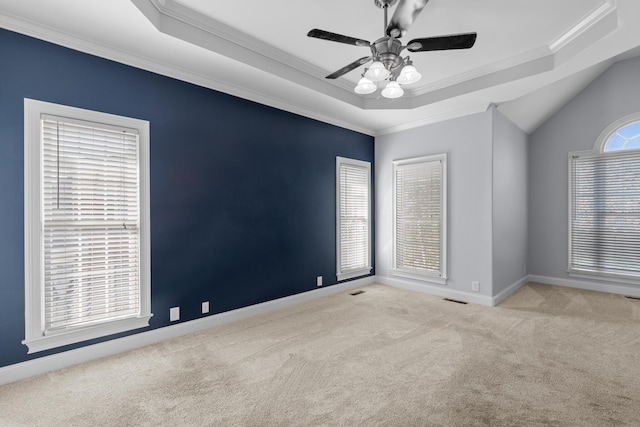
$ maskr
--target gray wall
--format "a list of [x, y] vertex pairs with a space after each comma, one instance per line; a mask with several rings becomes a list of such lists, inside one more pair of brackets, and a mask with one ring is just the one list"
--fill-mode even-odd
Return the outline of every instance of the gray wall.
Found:
[[510, 121], [497, 109], [493, 108], [493, 225], [493, 295], [495, 296], [523, 278], [526, 274], [527, 253], [528, 195], [527, 173], [528, 137], [524, 132]]
[[[375, 142], [376, 234], [376, 274], [382, 277], [389, 277], [392, 264], [392, 161], [401, 159], [448, 153], [448, 283], [445, 287], [451, 290], [471, 292], [471, 281], [480, 281], [480, 295], [491, 296], [492, 268], [491, 260], [492, 252], [491, 244], [492, 176], [492, 111], [477, 114], [378, 137]], [[431, 286], [442, 286], [430, 282]]]
[[567, 270], [568, 232], [568, 153], [572, 151], [588, 150], [592, 149], [600, 133], [610, 124], [620, 118], [640, 111], [640, 58], [634, 58], [614, 65], [599, 77], [532, 134], [530, 138], [529, 169], [529, 235], [528, 266], [530, 274], [562, 279], [568, 278]]

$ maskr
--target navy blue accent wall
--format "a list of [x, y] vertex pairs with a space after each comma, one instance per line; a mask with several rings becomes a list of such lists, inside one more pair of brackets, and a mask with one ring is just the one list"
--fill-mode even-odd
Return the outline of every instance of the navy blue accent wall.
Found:
[[142, 119], [150, 121], [152, 308], [151, 330], [169, 325], [169, 307], [181, 306], [181, 322], [199, 318], [201, 301], [210, 300], [213, 314], [315, 289], [317, 275], [323, 275], [325, 284], [335, 284], [335, 156], [341, 156], [374, 162], [374, 140], [369, 136], [221, 93], [0, 29], [0, 367], [104, 340], [94, 340], [28, 356], [24, 340], [24, 304], [23, 101], [29, 98]]

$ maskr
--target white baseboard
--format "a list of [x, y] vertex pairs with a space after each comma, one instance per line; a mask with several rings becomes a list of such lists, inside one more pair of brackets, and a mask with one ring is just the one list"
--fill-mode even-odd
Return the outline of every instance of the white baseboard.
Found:
[[611, 293], [640, 298], [640, 287], [635, 287], [632, 285], [627, 286], [602, 282], [596, 282], [580, 280], [534, 275], [529, 275], [529, 281], [552, 285], [562, 286], [586, 290], [596, 291], [600, 292]]
[[496, 306], [516, 291], [521, 287], [530, 281], [530, 277], [528, 275], [523, 277], [498, 294], [492, 298], [492, 306]]
[[317, 298], [350, 290], [355, 288], [372, 284], [376, 282], [376, 276], [371, 276], [350, 281], [262, 303], [161, 328], [76, 349], [15, 364], [0, 368], [0, 385], [6, 384], [67, 367], [146, 346], [169, 339], [265, 313], [284, 308]]
[[419, 283], [401, 278], [377, 276], [378, 283], [399, 288], [426, 293], [446, 298], [488, 306], [492, 306], [493, 300], [491, 297], [454, 290], [441, 286], [437, 286], [424, 283]]

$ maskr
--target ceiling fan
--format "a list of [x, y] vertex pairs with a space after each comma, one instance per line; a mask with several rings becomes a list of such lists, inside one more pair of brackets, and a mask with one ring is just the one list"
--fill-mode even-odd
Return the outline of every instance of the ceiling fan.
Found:
[[477, 33], [465, 33], [414, 39], [404, 46], [399, 39], [404, 35], [429, 0], [401, 0], [393, 15], [390, 23], [388, 23], [388, 8], [394, 6], [399, 0], [374, 0], [374, 5], [384, 10], [384, 36], [371, 43], [365, 40], [313, 28], [306, 36], [310, 37], [362, 47], [369, 47], [372, 55], [363, 57], [328, 75], [326, 79], [335, 79], [373, 60], [372, 64], [363, 74], [362, 78], [355, 89], [356, 93], [365, 94], [374, 92], [377, 88], [376, 81], [390, 80], [381, 94], [388, 98], [396, 98], [402, 96], [404, 92], [399, 84], [408, 84], [417, 82], [422, 76], [413, 66], [409, 56], [403, 58], [400, 54], [405, 48], [410, 52], [419, 52], [470, 48], [475, 44]]

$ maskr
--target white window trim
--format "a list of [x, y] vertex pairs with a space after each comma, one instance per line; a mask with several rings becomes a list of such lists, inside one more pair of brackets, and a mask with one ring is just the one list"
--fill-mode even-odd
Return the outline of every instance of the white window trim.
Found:
[[605, 279], [612, 282], [640, 285], [640, 279], [628, 276], [597, 272], [592, 272], [581, 270], [571, 269], [571, 263], [572, 255], [571, 251], [572, 231], [572, 214], [573, 208], [571, 194], [571, 159], [575, 156], [587, 156], [614, 155], [637, 150], [637, 149], [606, 152], [605, 148], [611, 136], [620, 129], [630, 124], [640, 121], [640, 113], [633, 113], [617, 120], [608, 125], [598, 136], [591, 151], [582, 151], [570, 152], [568, 156], [568, 192], [569, 196], [568, 205], [568, 243], [567, 260], [568, 266], [567, 271], [568, 275], [572, 277], [596, 280], [600, 280]]
[[612, 282], [629, 284], [640, 285], [640, 279], [631, 276], [609, 273], [576, 269], [572, 268], [571, 264], [572, 256], [572, 214], [573, 210], [572, 195], [572, 178], [571, 170], [573, 157], [604, 157], [602, 156], [615, 157], [638, 149], [630, 150], [624, 150], [609, 152], [604, 152], [604, 148], [610, 136], [619, 128], [640, 120], [640, 114], [634, 114], [621, 119], [609, 126], [601, 133], [592, 150], [577, 151], [568, 153], [567, 166], [568, 175], [567, 177], [568, 203], [567, 222], [568, 226], [567, 255], [567, 273], [571, 277], [594, 280], [607, 280]]
[[[371, 166], [370, 162], [363, 161], [336, 156], [336, 161], [336, 271], [337, 281], [346, 280], [370, 274], [372, 269], [371, 249], [372, 245], [371, 238]], [[366, 168], [368, 180], [368, 220], [367, 227], [368, 233], [367, 266], [366, 268], [341, 271], [341, 243], [340, 200], [341, 196], [340, 185], [340, 164], [347, 164]]]
[[[25, 339], [21, 342], [27, 346], [29, 354], [74, 343], [148, 326], [151, 316], [150, 227], [149, 198], [149, 122], [140, 120], [24, 98], [24, 160], [25, 264]], [[44, 260], [43, 235], [44, 231], [43, 210], [41, 203], [41, 119], [42, 114], [47, 114], [136, 129], [139, 133], [140, 189], [140, 282], [141, 290], [140, 313], [137, 317], [122, 319], [57, 333], [44, 335], [44, 308], [42, 299]]]
[[[391, 274], [397, 276], [410, 279], [430, 282], [442, 285], [447, 285], [447, 229], [447, 220], [448, 216], [447, 205], [448, 205], [447, 198], [448, 187], [447, 178], [447, 153], [441, 154], [393, 161], [392, 178], [392, 196], [393, 200], [392, 223], [392, 263]], [[439, 274], [420, 271], [407, 268], [398, 268], [396, 262], [396, 247], [397, 243], [396, 232], [396, 171], [399, 166], [429, 162], [442, 161], [442, 224], [441, 271]]]

